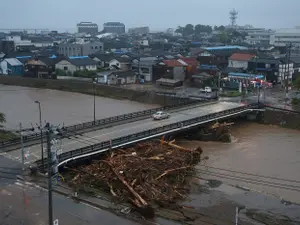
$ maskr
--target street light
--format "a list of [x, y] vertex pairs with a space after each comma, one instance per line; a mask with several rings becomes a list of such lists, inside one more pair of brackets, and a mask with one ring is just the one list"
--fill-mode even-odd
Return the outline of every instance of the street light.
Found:
[[96, 98], [96, 93], [95, 86], [96, 82], [94, 79], [93, 83], [93, 87], [94, 101], [93, 103], [94, 107], [94, 113], [93, 111], [94, 115], [93, 113], [94, 117], [94, 126], [96, 123], [96, 111], [95, 106], [96, 102], [95, 104]]
[[42, 163], [42, 167], [44, 170], [44, 158], [43, 143], [43, 138], [42, 123], [41, 108], [41, 103], [38, 101], [36, 101], [34, 102], [38, 104], [39, 112], [39, 121], [40, 133], [41, 149]]

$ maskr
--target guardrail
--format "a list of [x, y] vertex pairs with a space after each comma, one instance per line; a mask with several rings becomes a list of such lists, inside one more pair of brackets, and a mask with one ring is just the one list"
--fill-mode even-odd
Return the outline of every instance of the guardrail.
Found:
[[270, 106], [268, 105], [263, 106], [267, 109], [271, 109], [276, 111], [280, 111], [290, 113], [300, 114], [300, 111], [290, 110], [282, 108]]
[[[231, 115], [235, 115], [243, 112], [250, 109], [256, 110], [261, 107], [256, 103], [255, 104], [251, 104], [215, 113], [210, 114], [187, 120], [178, 122], [160, 127], [151, 129], [133, 134], [117, 138], [81, 148], [71, 151], [60, 154], [58, 157], [59, 162], [63, 162], [69, 159], [83, 155], [99, 151], [112, 148], [119, 147], [128, 143], [133, 143], [142, 140], [172, 132], [173, 131], [184, 129], [198, 124], [213, 121], [221, 118], [225, 118]], [[36, 163], [41, 166], [40, 160]]]
[[[121, 121], [132, 120], [133, 118], [144, 117], [148, 115], [150, 115], [156, 112], [157, 111], [166, 110], [170, 110], [190, 105], [201, 102], [202, 101], [196, 100], [182, 99], [182, 101], [175, 105], [167, 106], [151, 109], [135, 112], [121, 115], [107, 118], [101, 119], [94, 121], [87, 122], [80, 124], [65, 126], [64, 129], [65, 133], [77, 131], [94, 127], [100, 127], [104, 125], [112, 124]], [[3, 147], [15, 145], [20, 143], [20, 138], [16, 138], [9, 140], [0, 142], [0, 147]], [[25, 135], [24, 134], [23, 139], [24, 143], [35, 140], [39, 139], [41, 134], [39, 133], [33, 133], [35, 134]], [[46, 133], [42, 133], [43, 137], [45, 137]]]

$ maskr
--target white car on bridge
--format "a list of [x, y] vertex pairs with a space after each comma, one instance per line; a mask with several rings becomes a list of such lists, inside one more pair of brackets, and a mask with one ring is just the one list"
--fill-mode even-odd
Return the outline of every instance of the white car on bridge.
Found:
[[156, 112], [156, 113], [152, 115], [152, 118], [155, 120], [159, 120], [166, 119], [170, 117], [170, 114], [166, 112], [162, 111], [160, 111]]

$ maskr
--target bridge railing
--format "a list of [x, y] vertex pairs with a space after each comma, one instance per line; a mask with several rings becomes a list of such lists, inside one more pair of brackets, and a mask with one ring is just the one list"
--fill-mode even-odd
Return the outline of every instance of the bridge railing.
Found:
[[[156, 135], [162, 135], [171, 131], [178, 129], [182, 129], [198, 124], [202, 122], [206, 122], [213, 121], [219, 118], [224, 118], [229, 116], [235, 113], [240, 113], [248, 109], [254, 109], [258, 107], [257, 103], [251, 104], [231, 109], [226, 110], [219, 112], [206, 115], [187, 120], [178, 122], [163, 126], [136, 133], [121, 137], [110, 140], [105, 141], [92, 145], [81, 148], [71, 151], [60, 154], [58, 157], [59, 162], [62, 162], [68, 159], [76, 157], [82, 155], [98, 151], [123, 145], [129, 143], [133, 143], [147, 137], [153, 137]], [[40, 161], [37, 161], [38, 165], [41, 165]]]
[[[141, 111], [130, 113], [125, 114], [117, 116], [101, 119], [94, 121], [87, 122], [79, 124], [67, 126], [64, 127], [64, 130], [66, 133], [71, 132], [77, 131], [94, 127], [102, 127], [100, 126], [116, 123], [122, 121], [130, 120], [139, 118], [140, 117], [144, 117], [152, 114], [156, 112], [157, 111], [166, 110], [170, 110], [190, 105], [201, 102], [202, 101], [196, 100], [183, 99], [177, 104], [156, 108]], [[15, 145], [20, 143], [20, 138], [16, 138], [5, 141], [1, 141], [0, 143], [0, 147], [3, 147]], [[39, 133], [35, 133], [27, 135], [24, 135], [23, 138], [24, 143], [27, 142], [39, 139], [41, 134]], [[45, 132], [43, 132], [42, 134], [44, 138], [46, 136]]]

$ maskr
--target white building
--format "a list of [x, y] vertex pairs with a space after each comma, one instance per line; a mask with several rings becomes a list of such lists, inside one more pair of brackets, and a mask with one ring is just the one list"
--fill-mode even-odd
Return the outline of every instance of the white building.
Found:
[[271, 35], [275, 34], [273, 33], [275, 32], [271, 30], [259, 29], [252, 29], [247, 31], [248, 35], [245, 38], [246, 43], [250, 44], [251, 45], [261, 44], [264, 45], [269, 45], [270, 43]]
[[56, 63], [55, 65], [55, 69], [58, 69], [66, 72], [70, 72], [72, 74], [77, 71], [82, 71], [86, 70], [91, 71], [96, 71], [97, 69], [97, 62], [87, 57], [83, 57], [85, 58], [73, 58], [66, 60], [62, 60]]
[[279, 64], [278, 74], [277, 78], [278, 78], [277, 82], [282, 84], [284, 87], [285, 83], [286, 78], [288, 78], [288, 81], [289, 85], [292, 81], [292, 77], [294, 72], [294, 67], [293, 69], [294, 63], [291, 63], [293, 62], [288, 63], [283, 60], [281, 60], [281, 64]]
[[270, 38], [270, 45], [273, 45], [277, 47], [283, 47], [290, 43], [294, 46], [300, 46], [300, 29], [280, 29], [282, 30], [277, 30]]
[[228, 67], [233, 68], [235, 68], [244, 69], [244, 70], [248, 68], [248, 63], [251, 59], [255, 57], [255, 55], [254, 54], [244, 53], [235, 53], [229, 58], [228, 63]]

